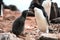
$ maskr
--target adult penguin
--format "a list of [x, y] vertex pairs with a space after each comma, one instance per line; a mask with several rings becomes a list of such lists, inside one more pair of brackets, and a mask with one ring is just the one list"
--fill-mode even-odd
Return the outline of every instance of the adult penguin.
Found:
[[47, 21], [46, 18], [43, 13], [44, 13], [42, 10], [36, 7], [34, 9], [36, 20], [38, 27], [39, 28], [41, 32], [48, 33], [49, 32], [48, 28], [49, 26]]

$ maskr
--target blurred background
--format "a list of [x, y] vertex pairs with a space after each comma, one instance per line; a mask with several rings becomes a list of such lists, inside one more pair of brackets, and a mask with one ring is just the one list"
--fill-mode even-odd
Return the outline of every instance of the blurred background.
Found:
[[[13, 4], [13, 5], [17, 6], [17, 8], [21, 11], [28, 9], [32, 0], [12, 0], [14, 1], [10, 0], [3, 0], [3, 2], [7, 5]], [[58, 5], [58, 7], [60, 7], [59, 3], [60, 5], [60, 0], [52, 0], [52, 1], [57, 3]]]

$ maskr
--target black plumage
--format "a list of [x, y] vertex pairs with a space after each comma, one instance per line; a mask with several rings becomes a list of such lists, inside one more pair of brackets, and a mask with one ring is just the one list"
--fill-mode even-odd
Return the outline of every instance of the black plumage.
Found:
[[14, 5], [9, 5], [10, 9], [13, 11], [17, 11], [19, 9]]
[[12, 31], [17, 37], [19, 35], [23, 32], [24, 28], [25, 20], [28, 13], [27, 14], [27, 10], [23, 11], [21, 16], [15, 20], [13, 24]]

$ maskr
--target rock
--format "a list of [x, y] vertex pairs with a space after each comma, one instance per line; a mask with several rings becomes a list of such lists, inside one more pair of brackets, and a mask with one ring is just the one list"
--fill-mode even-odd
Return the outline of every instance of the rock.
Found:
[[56, 23], [54, 24], [60, 23], [60, 17], [54, 19], [53, 20], [52, 18], [51, 23]]
[[4, 31], [5, 32], [10, 32], [12, 28], [12, 23], [13, 25], [14, 20], [20, 16], [21, 16], [21, 12], [19, 11], [12, 11], [9, 9], [4, 9], [3, 16], [0, 16], [0, 29], [3, 29], [1, 30], [0, 31], [0, 32]]
[[45, 33], [41, 34], [40, 38], [37, 40], [58, 40], [58, 38], [56, 34], [50, 34]]
[[37, 40], [59, 40], [57, 39], [51, 38], [42, 36], [43, 37], [41, 37]]
[[14, 35], [15, 34], [8, 33], [0, 33], [0, 40], [21, 40]]
[[5, 32], [1, 29], [0, 28], [0, 33], [4, 33]]
[[3, 19], [2, 15], [1, 17], [0, 15], [0, 21], [4, 20]]

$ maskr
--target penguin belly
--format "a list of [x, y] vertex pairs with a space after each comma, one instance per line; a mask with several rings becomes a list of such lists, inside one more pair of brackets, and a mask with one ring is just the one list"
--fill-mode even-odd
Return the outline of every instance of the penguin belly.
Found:
[[42, 10], [35, 7], [34, 9], [36, 20], [38, 27], [39, 28], [41, 32], [48, 32], [48, 24], [46, 19], [43, 14]]

